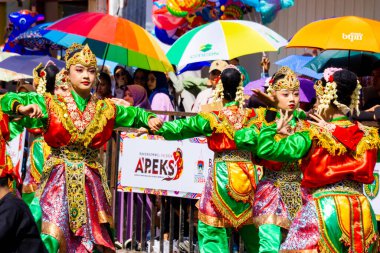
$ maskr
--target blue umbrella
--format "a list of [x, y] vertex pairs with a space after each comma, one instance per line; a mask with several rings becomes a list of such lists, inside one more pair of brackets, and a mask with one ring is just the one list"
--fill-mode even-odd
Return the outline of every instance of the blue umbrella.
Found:
[[293, 70], [295, 72], [299, 74], [311, 77], [316, 79], [320, 79], [322, 76], [322, 74], [320, 74], [314, 71], [309, 68], [304, 67], [307, 63], [311, 61], [313, 58], [312, 56], [291, 55], [290, 55], [274, 63], [280, 66], [287, 66]]
[[46, 56], [25, 55], [22, 55], [18, 56], [13, 56], [6, 59], [1, 62], [0, 63], [0, 68], [1, 68], [13, 71], [17, 73], [19, 73], [27, 75], [32, 75], [33, 71], [33, 70], [37, 65], [41, 63], [44, 65], [49, 61], [53, 61], [58, 68], [60, 69], [65, 67], [65, 63], [52, 57]]
[[47, 33], [46, 27], [47, 27], [53, 23], [44, 23], [35, 26], [27, 30], [26, 32], [22, 33], [14, 39], [15, 42], [23, 45], [24, 47], [29, 48], [35, 50], [45, 50], [49, 48], [55, 49], [57, 50], [62, 48], [58, 45], [52, 41], [42, 36]]
[[326, 50], [319, 55], [315, 57], [304, 66], [305, 68], [309, 68], [317, 72], [322, 73], [326, 68], [331, 67], [338, 67], [347, 69], [354, 72], [359, 76], [367, 76], [371, 75], [372, 66], [375, 62], [380, 61], [380, 53], [362, 52], [358, 51], [340, 50]]
[[207, 61], [203, 61], [203, 62], [190, 63], [188, 64], [179, 71], [178, 72], [177, 74], [179, 75], [187, 71], [194, 71], [199, 70], [206, 66], [210, 66], [211, 64], [211, 63]]

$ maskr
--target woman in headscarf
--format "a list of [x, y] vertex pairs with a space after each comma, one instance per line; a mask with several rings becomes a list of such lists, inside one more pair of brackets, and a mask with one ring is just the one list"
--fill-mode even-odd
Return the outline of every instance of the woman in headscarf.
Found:
[[124, 94], [124, 100], [128, 101], [133, 106], [142, 108], [147, 109], [151, 109], [151, 107], [148, 98], [146, 89], [140, 85], [129, 85], [126, 90]]
[[[148, 80], [147, 84], [148, 88], [151, 92], [149, 97], [149, 101], [151, 105], [151, 110], [166, 111], [174, 111], [173, 104], [169, 92], [167, 78], [164, 73], [155, 71], [151, 71], [148, 75]], [[169, 115], [158, 115], [164, 121], [169, 121]]]

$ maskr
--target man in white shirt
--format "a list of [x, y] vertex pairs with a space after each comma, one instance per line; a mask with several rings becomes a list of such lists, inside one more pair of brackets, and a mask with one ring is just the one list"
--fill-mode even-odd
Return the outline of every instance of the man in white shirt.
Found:
[[209, 75], [208, 86], [210, 87], [200, 92], [197, 96], [192, 109], [192, 112], [198, 113], [201, 109], [201, 106], [204, 105], [209, 104], [213, 102], [213, 97], [215, 88], [221, 74], [222, 70], [229, 64], [225, 61], [221, 60], [216, 60], [211, 63], [211, 65], [209, 71]]

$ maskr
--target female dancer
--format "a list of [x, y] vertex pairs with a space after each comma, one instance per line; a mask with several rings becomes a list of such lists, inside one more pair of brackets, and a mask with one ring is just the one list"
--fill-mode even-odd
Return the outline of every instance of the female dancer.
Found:
[[[327, 69], [324, 74], [324, 78], [317, 82], [315, 86], [319, 102], [317, 114], [309, 116], [316, 121], [312, 125], [276, 142], [275, 137], [278, 131], [284, 132], [283, 124], [290, 119], [286, 115], [278, 123], [263, 127], [258, 140], [258, 155], [266, 159], [282, 161], [302, 158], [301, 168], [303, 173], [302, 186], [311, 189], [313, 199], [303, 207], [293, 222], [286, 240], [281, 246], [282, 252], [377, 252], [376, 248], [378, 239], [376, 219], [369, 201], [363, 194], [363, 184], [372, 183], [374, 179], [373, 172], [377, 157], [377, 151], [380, 145], [380, 140], [376, 129], [364, 126], [357, 122], [353, 122], [346, 116], [350, 113], [358, 112], [360, 92], [361, 87], [355, 74], [347, 70]], [[307, 149], [301, 148], [306, 146], [311, 147]]]
[[164, 123], [162, 128], [156, 133], [169, 140], [179, 140], [203, 135], [207, 136], [209, 148], [215, 152], [213, 169], [210, 171], [199, 205], [198, 239], [201, 252], [229, 252], [228, 239], [230, 232], [230, 228], [239, 228], [248, 252], [255, 252], [257, 240], [253, 240], [251, 236], [257, 234], [255, 227], [249, 224], [252, 218], [252, 204], [257, 181], [256, 169], [252, 163], [250, 152], [237, 150], [236, 145], [233, 139], [236, 131], [248, 125], [256, 116], [254, 111], [250, 109], [243, 109], [244, 100], [241, 74], [235, 66], [229, 64], [222, 72], [215, 93], [215, 98], [224, 104], [224, 107], [217, 111], [209, 112], [202, 112], [196, 116]]
[[[300, 187], [301, 177], [301, 172], [298, 165], [298, 161], [284, 162], [276, 162], [269, 158], [261, 159], [256, 156], [254, 163], [264, 166], [264, 175], [258, 184], [253, 205], [253, 219], [254, 223], [259, 229], [259, 252], [278, 252], [282, 239], [282, 229], [288, 230], [293, 219], [304, 203], [306, 203], [309, 196], [306, 190]], [[300, 84], [298, 79], [294, 72], [287, 67], [283, 67], [274, 74], [270, 81], [267, 92], [273, 101], [277, 108], [289, 110], [295, 117], [287, 123], [287, 126], [292, 132], [302, 127], [298, 119], [306, 117], [305, 113], [298, 109], [299, 101], [299, 90]], [[252, 151], [255, 155], [259, 147], [257, 141], [257, 129], [261, 130], [263, 123], [272, 121], [276, 119], [277, 112], [263, 108], [256, 109], [258, 115], [257, 119], [252, 126], [237, 131], [235, 135], [235, 141], [239, 149]], [[279, 133], [276, 138], [282, 138], [285, 136]], [[303, 146], [302, 148], [307, 149], [307, 146]]]
[[90, 93], [97, 77], [96, 58], [88, 46], [74, 44], [66, 50], [65, 60], [66, 64], [66, 77], [64, 81], [69, 83], [71, 91], [59, 96], [53, 96], [48, 93], [43, 95], [28, 93], [20, 94], [8, 93], [1, 100], [2, 110], [8, 114], [20, 114], [26, 116], [27, 127], [45, 127], [44, 139], [51, 148], [51, 154], [45, 164], [40, 187], [35, 195], [40, 198], [40, 203], [42, 211], [42, 237], [49, 252], [91, 252], [97, 250], [102, 252], [115, 251], [108, 228], [112, 223], [110, 201], [111, 196], [107, 183], [105, 170], [98, 161], [98, 150], [111, 136], [113, 128], [121, 126], [150, 127], [157, 130], [161, 123], [155, 116], [139, 108], [118, 106], [109, 100], [98, 100]]

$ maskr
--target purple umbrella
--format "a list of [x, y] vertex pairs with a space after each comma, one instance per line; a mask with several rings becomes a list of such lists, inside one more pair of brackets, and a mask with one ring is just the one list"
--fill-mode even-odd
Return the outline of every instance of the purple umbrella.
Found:
[[27, 75], [32, 75], [33, 73], [33, 69], [41, 62], [44, 66], [49, 60], [54, 62], [56, 66], [60, 69], [64, 67], [65, 67], [65, 63], [52, 57], [46, 56], [25, 55], [21, 55], [19, 56], [12, 56], [0, 62], [0, 68], [1, 68], [13, 71], [17, 73], [19, 73]]
[[[311, 80], [304, 78], [299, 78], [300, 82], [300, 102], [304, 102], [309, 103], [314, 98], [316, 94], [314, 89], [313, 87], [313, 83]], [[252, 89], [258, 89], [264, 92], [266, 87], [265, 86], [265, 78], [261, 78], [261, 79], [256, 80], [249, 83], [244, 87], [244, 94], [249, 95], [249, 96], [253, 95]]]

